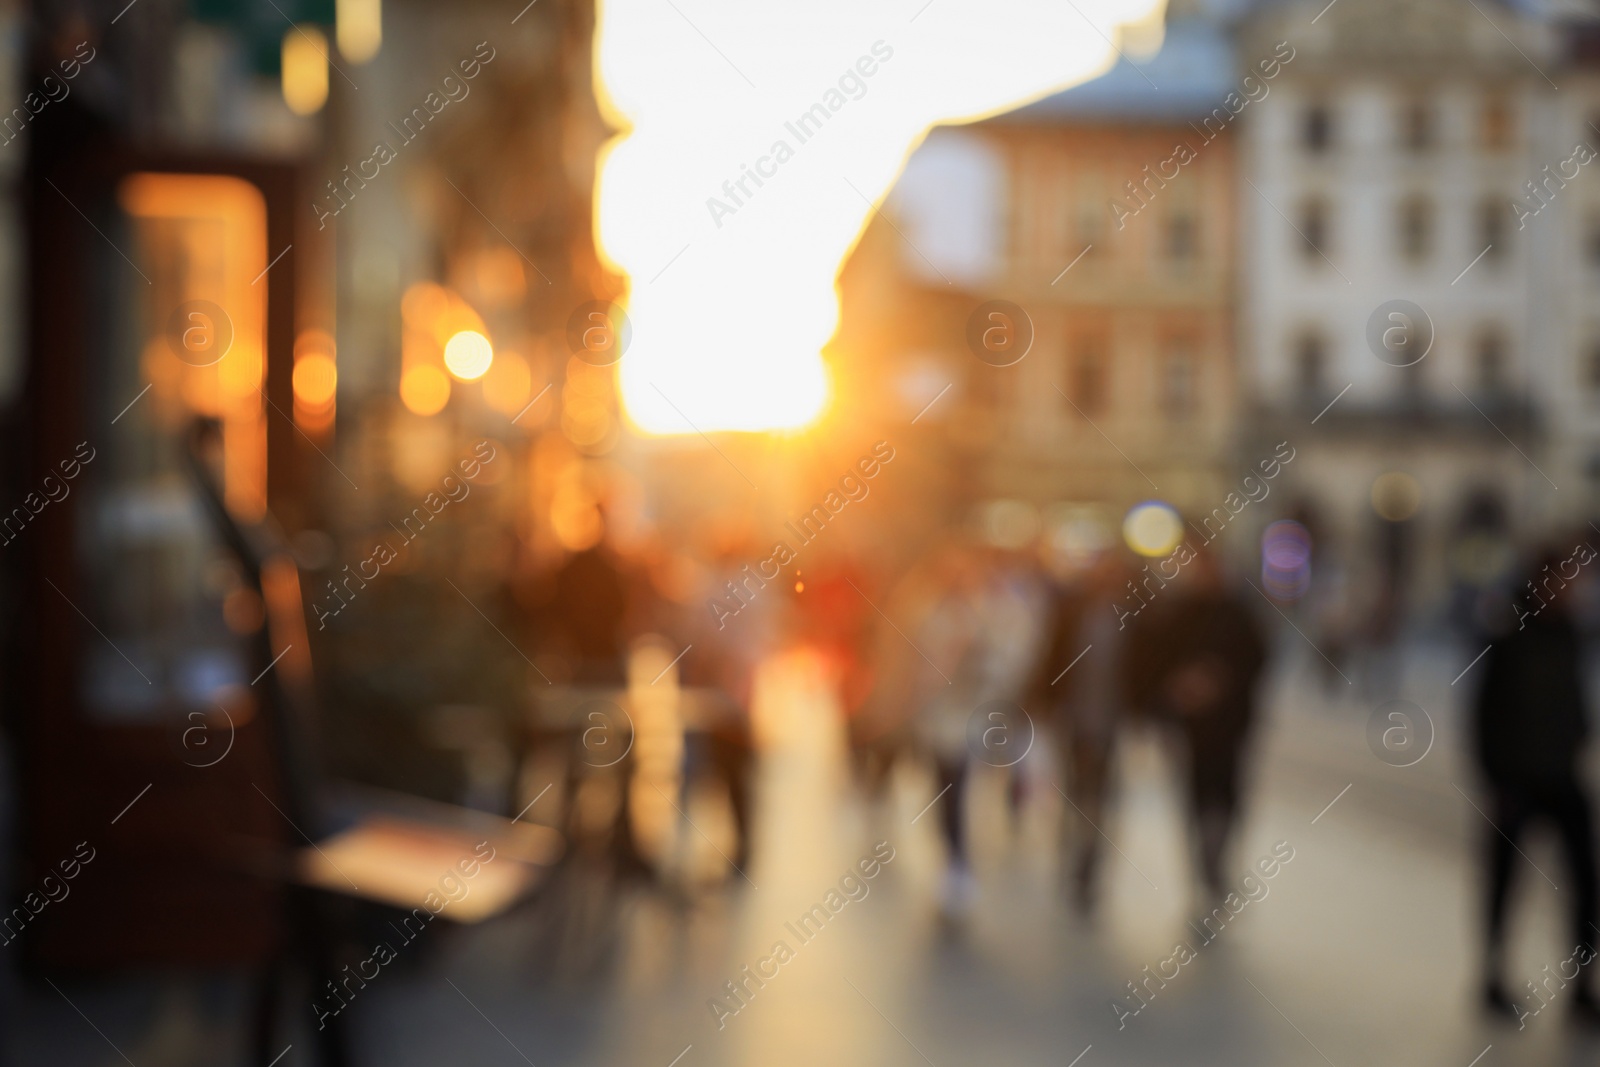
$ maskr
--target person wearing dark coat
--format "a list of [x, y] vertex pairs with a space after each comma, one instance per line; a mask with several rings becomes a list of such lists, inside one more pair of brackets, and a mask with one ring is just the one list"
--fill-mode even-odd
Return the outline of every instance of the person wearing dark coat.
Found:
[[581, 683], [621, 685], [624, 679], [627, 648], [625, 626], [629, 603], [629, 584], [619, 561], [603, 542], [569, 556], [555, 574], [551, 621], [563, 648], [572, 658], [575, 680]]
[[1186, 757], [1188, 795], [1197, 841], [1202, 878], [1209, 890], [1220, 897], [1225, 891], [1223, 872], [1225, 853], [1239, 810], [1241, 765], [1255, 715], [1255, 688], [1266, 658], [1266, 641], [1248, 602], [1226, 586], [1218, 562], [1206, 547], [1192, 552], [1176, 585], [1155, 592], [1153, 602], [1125, 622], [1131, 632], [1125, 670], [1126, 685], [1134, 702], [1175, 734]]
[[[1523, 1016], [1502, 985], [1507, 910], [1515, 873], [1526, 859], [1517, 845], [1532, 823], [1546, 822], [1557, 832], [1569, 874], [1560, 891], [1568, 904], [1574, 953], [1591, 961], [1600, 938], [1597, 922], [1597, 875], [1589, 797], [1580, 774], [1580, 760], [1587, 733], [1580, 636], [1567, 610], [1568, 585], [1544, 566], [1525, 589], [1526, 600], [1517, 606], [1518, 626], [1492, 643], [1484, 656], [1480, 686], [1472, 713], [1473, 753], [1491, 795], [1487, 813], [1493, 826], [1485, 838], [1488, 873], [1485, 1004], [1492, 1010]], [[1572, 995], [1574, 1012], [1591, 1023], [1600, 1019], [1593, 964], [1580, 969]]]
[[1096, 877], [1101, 851], [1101, 832], [1107, 805], [1116, 735], [1125, 703], [1121, 656], [1124, 633], [1114, 608], [1129, 574], [1119, 555], [1108, 551], [1078, 582], [1057, 590], [1047, 649], [1036, 686], [1046, 705], [1052, 708], [1066, 781], [1064, 794], [1073, 810], [1067, 821], [1074, 830], [1070, 861], [1074, 903], [1084, 915], [1093, 911], [1096, 897]]

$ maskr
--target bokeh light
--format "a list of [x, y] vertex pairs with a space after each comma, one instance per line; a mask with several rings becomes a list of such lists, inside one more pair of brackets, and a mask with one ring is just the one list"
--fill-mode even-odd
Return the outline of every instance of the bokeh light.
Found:
[[328, 95], [329, 83], [327, 51], [328, 43], [324, 33], [312, 26], [299, 26], [289, 30], [282, 39], [281, 60], [282, 91], [285, 102], [291, 111], [298, 115], [313, 115], [324, 106]]
[[1371, 502], [1374, 509], [1382, 518], [1395, 522], [1408, 520], [1415, 515], [1421, 503], [1421, 486], [1414, 477], [1404, 472], [1392, 471], [1381, 475], [1372, 483]]
[[380, 50], [382, 39], [382, 0], [337, 0], [335, 12], [335, 35], [340, 54], [355, 65], [363, 64], [374, 58]]
[[451, 374], [462, 381], [472, 381], [484, 376], [491, 366], [494, 356], [491, 344], [483, 334], [473, 330], [463, 330], [450, 337], [444, 348], [444, 362]]
[[292, 379], [293, 390], [296, 401], [312, 408], [322, 408], [333, 400], [337, 385], [337, 372], [335, 360], [322, 353], [311, 353], [295, 362]]
[[1160, 501], [1148, 501], [1132, 507], [1123, 521], [1123, 539], [1132, 550], [1142, 556], [1151, 558], [1168, 556], [1177, 546], [1183, 538], [1183, 523], [1180, 514], [1170, 505]]
[[400, 383], [400, 396], [407, 409], [417, 415], [430, 416], [438, 413], [448, 402], [451, 390], [450, 380], [443, 371], [431, 365], [424, 364], [409, 368], [402, 375]]
[[1286, 601], [1298, 600], [1309, 590], [1311, 579], [1311, 565], [1312, 545], [1310, 534], [1304, 525], [1289, 519], [1271, 523], [1262, 534], [1262, 581], [1267, 593], [1275, 599]]
[[495, 308], [510, 305], [522, 299], [526, 291], [526, 275], [523, 262], [516, 250], [501, 246], [486, 249], [478, 253], [472, 260], [471, 286], [485, 307]]
[[450, 305], [450, 294], [440, 285], [427, 281], [420, 281], [409, 286], [402, 297], [401, 306], [402, 318], [407, 326], [420, 330], [427, 330], [446, 313]]

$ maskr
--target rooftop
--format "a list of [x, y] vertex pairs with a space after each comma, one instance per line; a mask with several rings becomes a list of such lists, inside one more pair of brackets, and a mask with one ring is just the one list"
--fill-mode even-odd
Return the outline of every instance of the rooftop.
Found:
[[990, 120], [996, 122], [1135, 121], [1161, 122], [1184, 121], [1207, 114], [1238, 88], [1233, 44], [1225, 27], [1210, 19], [1186, 18], [1169, 23], [1160, 48], [1151, 56], [1135, 60], [1123, 53], [1106, 74]]

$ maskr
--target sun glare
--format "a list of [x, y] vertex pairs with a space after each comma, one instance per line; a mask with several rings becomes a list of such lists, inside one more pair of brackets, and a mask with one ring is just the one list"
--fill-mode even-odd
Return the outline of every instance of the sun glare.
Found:
[[1093, 77], [1110, 65], [1121, 25], [1159, 19], [1163, 0], [942, 0], [919, 11], [921, 0], [893, 4], [894, 16], [855, 0], [832, 0], [812, 5], [756, 5], [730, 0], [700, 0], [690, 12], [653, 0], [602, 0], [596, 47], [597, 93], [612, 122], [624, 130], [602, 156], [597, 193], [597, 238], [612, 265], [627, 275], [632, 341], [620, 363], [620, 391], [627, 416], [650, 434], [795, 429], [819, 418], [830, 390], [821, 352], [839, 324], [836, 278], [843, 262], [917, 143], [934, 124], [975, 120]]

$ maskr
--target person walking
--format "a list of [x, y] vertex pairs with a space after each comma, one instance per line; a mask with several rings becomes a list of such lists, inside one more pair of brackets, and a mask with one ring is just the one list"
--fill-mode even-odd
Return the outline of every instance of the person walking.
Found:
[[1066, 819], [1074, 837], [1070, 844], [1070, 876], [1074, 904], [1085, 916], [1093, 911], [1097, 895], [1096, 875], [1102, 850], [1100, 828], [1104, 823], [1116, 734], [1125, 698], [1120, 659], [1125, 632], [1114, 609], [1128, 572], [1115, 551], [1101, 555], [1078, 580], [1058, 594], [1047, 654], [1041, 664], [1047, 672], [1062, 672], [1051, 679], [1040, 678], [1039, 689], [1049, 695], [1066, 780], [1064, 794], [1073, 810]]
[[[1489, 1010], [1522, 1017], [1503, 985], [1506, 920], [1515, 873], [1524, 861], [1518, 842], [1533, 823], [1546, 822], [1557, 832], [1570, 878], [1561, 891], [1568, 904], [1573, 952], [1583, 949], [1592, 961], [1600, 935], [1597, 925], [1597, 876], [1589, 796], [1580, 774], [1580, 760], [1587, 733], [1580, 638], [1570, 612], [1572, 584], [1560, 577], [1561, 556], [1542, 556], [1516, 608], [1518, 626], [1491, 643], [1484, 657], [1480, 686], [1472, 712], [1473, 752], [1490, 794], [1488, 814], [1493, 828], [1486, 836], [1487, 892], [1484, 1000]], [[1572, 1010], [1583, 1022], [1600, 1023], [1594, 965], [1573, 976]]]
[[1203, 882], [1216, 898], [1226, 893], [1223, 872], [1226, 850], [1237, 818], [1243, 757], [1255, 715], [1255, 688], [1266, 659], [1266, 642], [1249, 604], [1226, 585], [1219, 561], [1207, 547], [1195, 548], [1175, 588], [1158, 593], [1149, 616], [1127, 619], [1132, 642], [1124, 677], [1154, 717], [1174, 731], [1187, 762], [1188, 796]]

